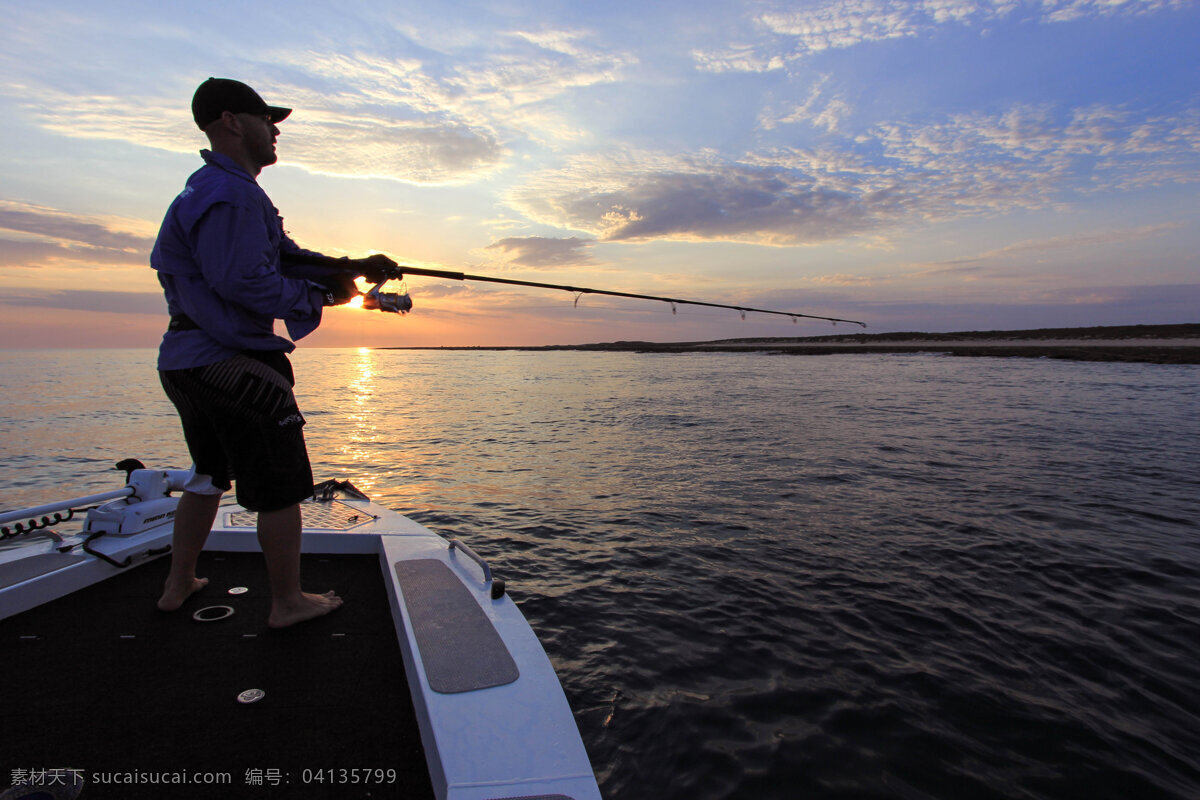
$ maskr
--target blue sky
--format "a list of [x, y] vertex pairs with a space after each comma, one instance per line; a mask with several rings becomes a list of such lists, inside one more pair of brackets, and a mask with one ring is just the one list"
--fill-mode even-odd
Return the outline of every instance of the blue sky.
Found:
[[[863, 319], [871, 330], [981, 330], [1055, 326], [1195, 322], [1200, 301], [1200, 58], [1200, 2], [1178, 0], [823, 0], [819, 2], [399, 3], [211, 3], [165, 8], [156, 3], [4, 3], [0, 48], [0, 330], [5, 346], [155, 346], [165, 324], [165, 307], [146, 259], [163, 212], [198, 162], [204, 139], [189, 118], [190, 94], [209, 75], [244, 79], [272, 103], [296, 108], [281, 126], [280, 161], [259, 178], [299, 243], [334, 255], [385, 252], [411, 265]], [[351, 309], [334, 309], [308, 346], [523, 344], [826, 334], [830, 326], [694, 308], [568, 295], [412, 278], [415, 313], [404, 318]]]

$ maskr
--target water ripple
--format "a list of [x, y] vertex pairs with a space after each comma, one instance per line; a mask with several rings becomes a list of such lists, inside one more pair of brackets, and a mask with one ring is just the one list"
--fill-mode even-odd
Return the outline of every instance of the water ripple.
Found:
[[[319, 476], [349, 478], [378, 500], [441, 532], [461, 536], [487, 556], [541, 637], [563, 681], [608, 800], [656, 798], [1191, 798], [1200, 796], [1200, 535], [1200, 444], [1196, 432], [1200, 371], [1193, 367], [901, 356], [821, 357], [301, 350], [294, 357], [309, 444]], [[11, 488], [110, 489], [112, 461], [130, 455], [171, 466], [185, 463], [176, 421], [152, 374], [153, 354], [106, 353], [112, 383], [84, 392], [75, 378], [97, 355], [57, 354], [31, 368], [29, 355], [5, 354], [0, 367], [42, 377], [0, 397], [0, 475]]]

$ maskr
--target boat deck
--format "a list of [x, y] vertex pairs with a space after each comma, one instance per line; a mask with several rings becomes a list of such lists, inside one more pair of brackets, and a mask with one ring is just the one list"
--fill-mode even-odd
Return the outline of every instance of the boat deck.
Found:
[[[223, 797], [433, 798], [432, 790], [377, 555], [304, 555], [302, 575], [309, 590], [335, 589], [347, 602], [334, 614], [279, 632], [266, 627], [269, 599], [261, 553], [204, 552], [198, 573], [212, 582], [175, 613], [159, 612], [155, 606], [169, 563], [163, 558], [0, 622], [0, 646], [7, 672], [0, 693], [6, 741], [0, 751], [0, 787], [14, 782], [17, 771], [73, 771], [87, 782], [81, 799]], [[215, 622], [193, 622], [194, 611], [216, 605], [232, 607], [233, 615]], [[240, 704], [238, 695], [249, 688], [266, 692], [259, 702]], [[200, 773], [215, 773], [222, 782], [206, 785], [195, 783]], [[189, 784], [151, 785], [149, 779], [178, 781], [183, 774]], [[128, 782], [104, 784], [93, 777], [124, 776]], [[231, 587], [246, 587], [246, 593], [228, 594]]]

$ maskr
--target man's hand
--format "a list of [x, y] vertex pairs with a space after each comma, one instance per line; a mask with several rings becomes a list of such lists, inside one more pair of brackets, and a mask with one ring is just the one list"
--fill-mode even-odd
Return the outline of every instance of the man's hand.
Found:
[[345, 304], [360, 293], [354, 281], [354, 277], [346, 273], [335, 273], [319, 280], [325, 291], [325, 305], [328, 306]]
[[354, 260], [355, 266], [366, 279], [373, 283], [382, 283], [394, 274], [399, 265], [394, 260], [383, 254], [374, 254], [367, 257]]

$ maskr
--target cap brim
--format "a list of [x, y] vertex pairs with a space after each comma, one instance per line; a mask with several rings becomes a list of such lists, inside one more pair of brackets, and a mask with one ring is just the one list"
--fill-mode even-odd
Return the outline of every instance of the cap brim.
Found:
[[268, 106], [268, 111], [270, 119], [272, 123], [278, 123], [284, 120], [292, 113], [292, 109], [279, 107]]

